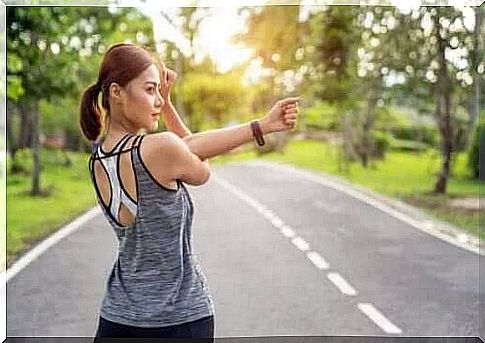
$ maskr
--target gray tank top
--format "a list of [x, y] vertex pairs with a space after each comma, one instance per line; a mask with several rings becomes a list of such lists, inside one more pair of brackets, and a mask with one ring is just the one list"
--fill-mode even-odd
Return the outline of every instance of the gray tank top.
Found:
[[[178, 179], [176, 191], [159, 184], [149, 171], [140, 156], [140, 145], [146, 135], [137, 135], [132, 146], [124, 149], [132, 134], [128, 134], [121, 138], [111, 152], [105, 153], [101, 147], [102, 142], [94, 143], [89, 163], [89, 168], [93, 184], [96, 190], [97, 201], [118, 239], [118, 250], [116, 259], [110, 273], [100, 311], [100, 316], [107, 320], [126, 325], [142, 327], [161, 327], [181, 324], [214, 315], [214, 306], [205, 277], [200, 268], [192, 243], [192, 221], [194, 210], [193, 204], [185, 185]], [[123, 187], [119, 173], [119, 154], [130, 152], [137, 188], [138, 202], [131, 198]], [[110, 204], [106, 205], [102, 200], [100, 191], [95, 181], [94, 164], [96, 160], [100, 161], [109, 178], [111, 189]], [[135, 215], [135, 222], [128, 228], [123, 227], [117, 220], [119, 207], [121, 202]]]

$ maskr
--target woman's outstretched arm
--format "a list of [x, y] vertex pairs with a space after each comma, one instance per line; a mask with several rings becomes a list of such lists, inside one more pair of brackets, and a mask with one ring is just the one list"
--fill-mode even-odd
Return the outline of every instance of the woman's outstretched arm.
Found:
[[[215, 156], [223, 154], [253, 139], [253, 135], [249, 122], [244, 124], [232, 127], [211, 130], [194, 134], [184, 125], [170, 99], [170, 93], [172, 86], [177, 78], [177, 73], [165, 67], [161, 76], [160, 92], [165, 103], [162, 109], [165, 123], [169, 131], [172, 131], [185, 141], [192, 153], [196, 155], [203, 161], [208, 164], [206, 160]], [[261, 126], [262, 134], [264, 134], [292, 129], [296, 123], [298, 111], [298, 97], [284, 99], [279, 101], [274, 105], [266, 116], [259, 120]]]
[[[226, 153], [239, 146], [252, 140], [253, 136], [249, 122], [239, 125], [225, 128], [210, 130], [186, 136], [184, 140], [193, 154], [197, 155], [202, 160]], [[293, 128], [296, 123], [298, 111], [298, 102], [299, 98], [287, 98], [277, 102], [266, 116], [258, 120], [260, 124], [263, 135], [268, 133], [289, 130]]]
[[[196, 133], [186, 137], [184, 140], [193, 154], [197, 155], [202, 160], [216, 156], [227, 152], [241, 145], [250, 141], [253, 137], [251, 128], [249, 123], [239, 125], [226, 128], [216, 129]], [[264, 134], [269, 132], [268, 128], [260, 121], [261, 128]]]

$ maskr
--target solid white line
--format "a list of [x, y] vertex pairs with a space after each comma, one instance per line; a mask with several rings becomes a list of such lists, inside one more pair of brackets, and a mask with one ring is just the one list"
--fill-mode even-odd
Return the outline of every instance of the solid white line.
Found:
[[270, 221], [272, 221], [276, 218], [278, 218], [270, 211], [268, 210], [263, 214], [266, 219]]
[[307, 253], [307, 258], [319, 269], [328, 269], [329, 267], [329, 265], [325, 260], [319, 253], [312, 251], [308, 252]]
[[288, 226], [285, 225], [280, 228], [281, 233], [288, 238], [291, 238], [295, 236], [296, 234], [293, 229], [292, 229]]
[[299, 237], [294, 237], [296, 238], [293, 238], [292, 242], [298, 249], [302, 251], [306, 251], [310, 249], [309, 245], [303, 238]]
[[[44, 240], [24, 255], [7, 270], [6, 275], [6, 282], [7, 282], [36, 259], [47, 250], [78, 229], [85, 223], [101, 213], [100, 207], [96, 206], [84, 214], [74, 220]], [[0, 280], [5, 280], [5, 272], [1, 273]]]
[[385, 317], [382, 313], [375, 308], [372, 304], [368, 303], [359, 303], [358, 308], [365, 314], [377, 325], [385, 332], [389, 334], [401, 334], [402, 330]]
[[338, 273], [328, 273], [327, 276], [330, 280], [343, 294], [351, 296], [355, 296], [357, 293], [353, 287]]
[[266, 213], [267, 210], [263, 207], [257, 207], [256, 209], [261, 215], [265, 215], [263, 214]]
[[[335, 177], [331, 177], [326, 175], [319, 175], [312, 171], [302, 170], [290, 165], [282, 163], [276, 163], [277, 167], [289, 173], [292, 173], [346, 194], [354, 198], [370, 205], [395, 218], [402, 221], [411, 226], [421, 231], [438, 238], [451, 244], [476, 254], [485, 255], [485, 251], [480, 251], [478, 244], [472, 244], [463, 242], [463, 238], [459, 239], [444, 233], [438, 230], [427, 220], [417, 220], [408, 215], [401, 212], [387, 205], [382, 202], [364, 194], [363, 192], [358, 190], [359, 186], [351, 185], [346, 185], [344, 180], [334, 181]], [[274, 164], [262, 161], [249, 161], [244, 165], [260, 167], [274, 168]], [[478, 241], [479, 240], [468, 234], [462, 233], [470, 240]]]
[[276, 217], [272, 219], [272, 225], [276, 227], [277, 228], [279, 228], [283, 226], [284, 224], [282, 220], [280, 218]]
[[213, 176], [216, 181], [222, 186], [228, 190], [233, 193], [242, 200], [254, 208], [268, 220], [269, 220], [274, 227], [278, 228], [284, 232], [295, 235], [290, 228], [286, 229], [283, 221], [276, 215], [271, 211], [267, 209], [260, 203], [247, 194], [240, 190], [235, 186], [231, 184], [227, 181], [220, 177], [213, 171]]

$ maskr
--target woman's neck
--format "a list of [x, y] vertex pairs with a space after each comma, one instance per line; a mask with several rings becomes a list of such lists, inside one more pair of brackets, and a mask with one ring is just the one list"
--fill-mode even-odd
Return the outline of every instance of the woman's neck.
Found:
[[115, 140], [129, 133], [137, 135], [137, 131], [133, 128], [127, 127], [125, 125], [116, 123], [110, 122], [106, 131], [104, 135], [104, 140], [108, 137]]

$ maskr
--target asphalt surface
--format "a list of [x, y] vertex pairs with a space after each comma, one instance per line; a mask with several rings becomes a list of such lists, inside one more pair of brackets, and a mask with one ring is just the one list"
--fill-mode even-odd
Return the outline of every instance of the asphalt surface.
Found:
[[[479, 336], [479, 256], [416, 229], [381, 211], [343, 193], [283, 171], [270, 164], [266, 167], [240, 164], [214, 168], [215, 173], [208, 183], [199, 187], [188, 186], [195, 206], [193, 229], [195, 251], [207, 278], [216, 309], [216, 337], [289, 335], [296, 336], [364, 335], [369, 336]], [[7, 336], [92, 336], [96, 330], [98, 312], [108, 274], [116, 256], [116, 238], [101, 213], [54, 246], [9, 281], [7, 285]], [[362, 310], [361, 304], [370, 304], [387, 320], [399, 329], [399, 333], [390, 333]], [[329, 276], [338, 274], [352, 287], [353, 295], [345, 294]], [[310, 252], [316, 253], [328, 263], [328, 268], [320, 269], [306, 256]], [[294, 236], [282, 234], [282, 222], [292, 232]], [[266, 211], [272, 211], [273, 217], [265, 217]]]

